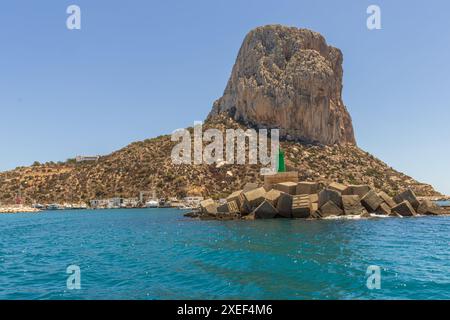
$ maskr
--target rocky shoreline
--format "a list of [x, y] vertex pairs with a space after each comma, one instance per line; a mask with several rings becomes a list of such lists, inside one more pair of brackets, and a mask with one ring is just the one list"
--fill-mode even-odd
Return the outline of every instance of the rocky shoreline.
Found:
[[203, 220], [246, 220], [284, 218], [305, 219], [357, 218], [369, 218], [378, 216], [393, 217], [410, 217], [426, 215], [439, 215], [448, 214], [447, 210], [440, 207], [432, 201], [427, 199], [419, 200], [412, 190], [408, 189], [392, 197], [382, 191], [377, 193], [370, 185], [346, 185], [335, 182], [327, 185], [315, 182], [307, 182], [286, 181], [268, 185], [260, 186], [249, 182], [243, 189], [232, 193], [222, 203], [209, 199], [202, 201], [199, 209], [185, 214], [186, 217], [197, 218]]
[[23, 213], [36, 213], [40, 212], [40, 210], [36, 208], [25, 206], [11, 206], [7, 207], [0, 207], [0, 214], [4, 214]]

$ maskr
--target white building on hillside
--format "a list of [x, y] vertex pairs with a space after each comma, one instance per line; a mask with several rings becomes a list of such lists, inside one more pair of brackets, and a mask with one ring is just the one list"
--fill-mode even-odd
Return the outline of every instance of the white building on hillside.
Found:
[[78, 156], [74, 159], [76, 159], [76, 162], [83, 162], [94, 161], [98, 161], [100, 157], [101, 156]]

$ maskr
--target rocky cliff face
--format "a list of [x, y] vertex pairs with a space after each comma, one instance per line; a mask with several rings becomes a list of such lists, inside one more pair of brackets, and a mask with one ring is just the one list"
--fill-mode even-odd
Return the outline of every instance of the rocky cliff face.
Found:
[[242, 45], [223, 96], [215, 102], [209, 118], [225, 112], [240, 122], [258, 128], [279, 128], [281, 136], [289, 140], [321, 143], [325, 145], [344, 144], [356, 144], [351, 119], [342, 100], [342, 68], [343, 56], [339, 49], [329, 46], [321, 35], [310, 30], [293, 28], [277, 25], [271, 25], [254, 29], [246, 37]]

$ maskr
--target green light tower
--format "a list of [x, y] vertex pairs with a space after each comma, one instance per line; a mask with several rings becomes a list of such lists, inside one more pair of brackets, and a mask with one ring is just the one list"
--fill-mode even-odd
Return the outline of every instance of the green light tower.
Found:
[[282, 149], [280, 147], [278, 154], [278, 172], [286, 172], [285, 162], [284, 155], [285, 157], [284, 151], [280, 150]]

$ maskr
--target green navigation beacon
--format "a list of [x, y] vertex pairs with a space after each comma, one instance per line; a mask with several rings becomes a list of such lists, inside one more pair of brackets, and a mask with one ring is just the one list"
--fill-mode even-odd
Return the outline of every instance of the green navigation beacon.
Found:
[[284, 152], [280, 147], [278, 155], [278, 172], [286, 172], [285, 161], [284, 156]]

